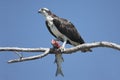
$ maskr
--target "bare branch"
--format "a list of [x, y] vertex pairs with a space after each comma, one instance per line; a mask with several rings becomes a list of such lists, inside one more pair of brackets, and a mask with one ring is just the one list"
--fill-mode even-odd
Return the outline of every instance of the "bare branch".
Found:
[[76, 46], [76, 47], [69, 48], [67, 49], [63, 52], [61, 53], [69, 53], [67, 54], [74, 52], [87, 48], [92, 48], [103, 47], [112, 48], [120, 51], [120, 45], [119, 45], [115, 43], [103, 41], [101, 42], [88, 43]]
[[[8, 63], [20, 62], [25, 61], [37, 59], [47, 56], [49, 54], [56, 54], [54, 53], [58, 50], [51, 48], [25, 48], [11, 47], [0, 47], [0, 51], [7, 51], [22, 52], [44, 52], [44, 53], [39, 55], [28, 57], [21, 58], [12, 60], [9, 60]], [[78, 51], [89, 48], [93, 48], [102, 47], [112, 48], [120, 51], [120, 45], [115, 43], [103, 41], [101, 42], [87, 43], [79, 45], [75, 47], [69, 48], [67, 48], [63, 51], [60, 52], [63, 54], [68, 54]]]
[[10, 51], [23, 52], [44, 52], [50, 48], [25, 48], [13, 47], [0, 47], [0, 51]]
[[11, 60], [8, 61], [8, 63], [12, 63], [25, 61], [38, 59], [43, 57], [47, 56], [50, 50], [51, 49], [47, 49], [44, 53], [39, 55], [28, 57], [22, 58]]

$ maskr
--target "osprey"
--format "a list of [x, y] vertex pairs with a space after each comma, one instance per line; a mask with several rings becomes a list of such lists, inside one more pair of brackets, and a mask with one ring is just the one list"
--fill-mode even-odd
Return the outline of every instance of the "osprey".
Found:
[[[43, 8], [38, 11], [38, 12], [42, 14], [46, 18], [46, 22], [45, 22], [47, 27], [49, 31], [53, 36], [57, 38], [57, 40], [59, 40], [63, 42], [63, 45], [61, 47], [63, 50], [65, 48], [65, 44], [67, 43], [72, 45], [75, 46], [85, 43], [81, 36], [80, 35], [77, 30], [71, 22], [66, 19], [62, 18], [59, 17], [52, 13], [49, 9], [45, 8]], [[86, 50], [82, 50], [82, 52], [91, 51], [90, 49], [84, 49]]]
[[[66, 49], [65, 48], [65, 46], [67, 43], [72, 45], [75, 46], [85, 43], [81, 36], [80, 35], [77, 30], [71, 22], [66, 19], [62, 18], [59, 17], [52, 13], [49, 9], [45, 8], [43, 8], [38, 11], [38, 12], [42, 14], [46, 19], [46, 23], [45, 21], [47, 27], [49, 31], [53, 36], [57, 38], [57, 40], [59, 40], [63, 42], [62, 46], [59, 48], [62, 50]], [[63, 60], [62, 56], [59, 54], [58, 57], [56, 57], [57, 62], [56, 63], [60, 65], [61, 63]], [[57, 70], [56, 75], [61, 74], [63, 77], [63, 74], [60, 66], [59, 66]], [[92, 51], [89, 49], [85, 49], [80, 51], [83, 51], [81, 52]]]

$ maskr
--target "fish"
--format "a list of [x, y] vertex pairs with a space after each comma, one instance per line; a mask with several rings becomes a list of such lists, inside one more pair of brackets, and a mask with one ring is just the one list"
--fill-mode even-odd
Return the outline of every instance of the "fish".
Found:
[[55, 63], [57, 64], [57, 68], [55, 76], [56, 74], [56, 76], [61, 75], [64, 77], [64, 75], [62, 71], [62, 66], [61, 65], [63, 61], [64, 63], [64, 60], [61, 53], [59, 53], [59, 52], [55, 54]]
[[57, 67], [56, 74], [54, 75], [58, 76], [59, 74], [63, 76], [64, 76], [63, 72], [62, 71], [62, 66], [61, 65], [63, 61], [64, 63], [64, 59], [63, 59], [61, 51], [59, 50], [61, 46], [60, 45], [58, 41], [53, 39], [51, 40], [51, 44], [52, 44], [54, 49], [56, 49], [55, 54], [55, 61], [54, 62], [56, 63]]

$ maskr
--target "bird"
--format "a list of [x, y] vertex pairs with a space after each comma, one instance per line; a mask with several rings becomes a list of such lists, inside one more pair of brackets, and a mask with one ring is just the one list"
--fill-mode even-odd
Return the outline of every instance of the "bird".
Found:
[[[85, 42], [82, 37], [81, 37], [79, 33], [73, 24], [68, 20], [64, 18], [59, 17], [53, 13], [47, 8], [42, 8], [38, 10], [38, 13], [42, 14], [45, 18], [46, 19], [45, 23], [50, 33], [58, 40], [63, 42], [63, 43], [60, 48], [61, 50], [65, 50], [65, 45], [68, 44], [75, 46], [77, 46], [81, 44], [84, 44]], [[89, 52], [93, 51], [92, 50], [88, 48], [86, 49], [80, 50], [83, 52], [91, 51]], [[57, 72], [59, 73], [55, 73], [58, 75], [59, 74], [63, 75], [63, 73], [59, 71]], [[60, 60], [61, 59], [61, 60], [58, 61], [60, 61], [62, 60], [62, 55], [61, 58], [60, 58], [60, 55], [59, 57]], [[58, 62], [60, 63], [61, 63], [61, 62]]]

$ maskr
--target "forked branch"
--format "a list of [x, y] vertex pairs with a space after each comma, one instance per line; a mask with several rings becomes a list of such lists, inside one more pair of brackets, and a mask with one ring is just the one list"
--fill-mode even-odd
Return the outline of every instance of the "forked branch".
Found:
[[[25, 61], [37, 59], [47, 56], [49, 54], [55, 54], [55, 50], [56, 51], [58, 50], [51, 48], [25, 48], [11, 47], [0, 47], [0, 51], [7, 51], [22, 52], [44, 52], [44, 53], [39, 55], [27, 57], [19, 58], [20, 59], [9, 60], [8, 63], [20, 62]], [[67, 48], [63, 51], [62, 50], [62, 54], [70, 54], [77, 51], [88, 48], [92, 48], [103, 47], [112, 48], [117, 50], [120, 51], [120, 45], [115, 43], [103, 41], [101, 42], [87, 43], [81, 45], [75, 46], [77, 47]]]

